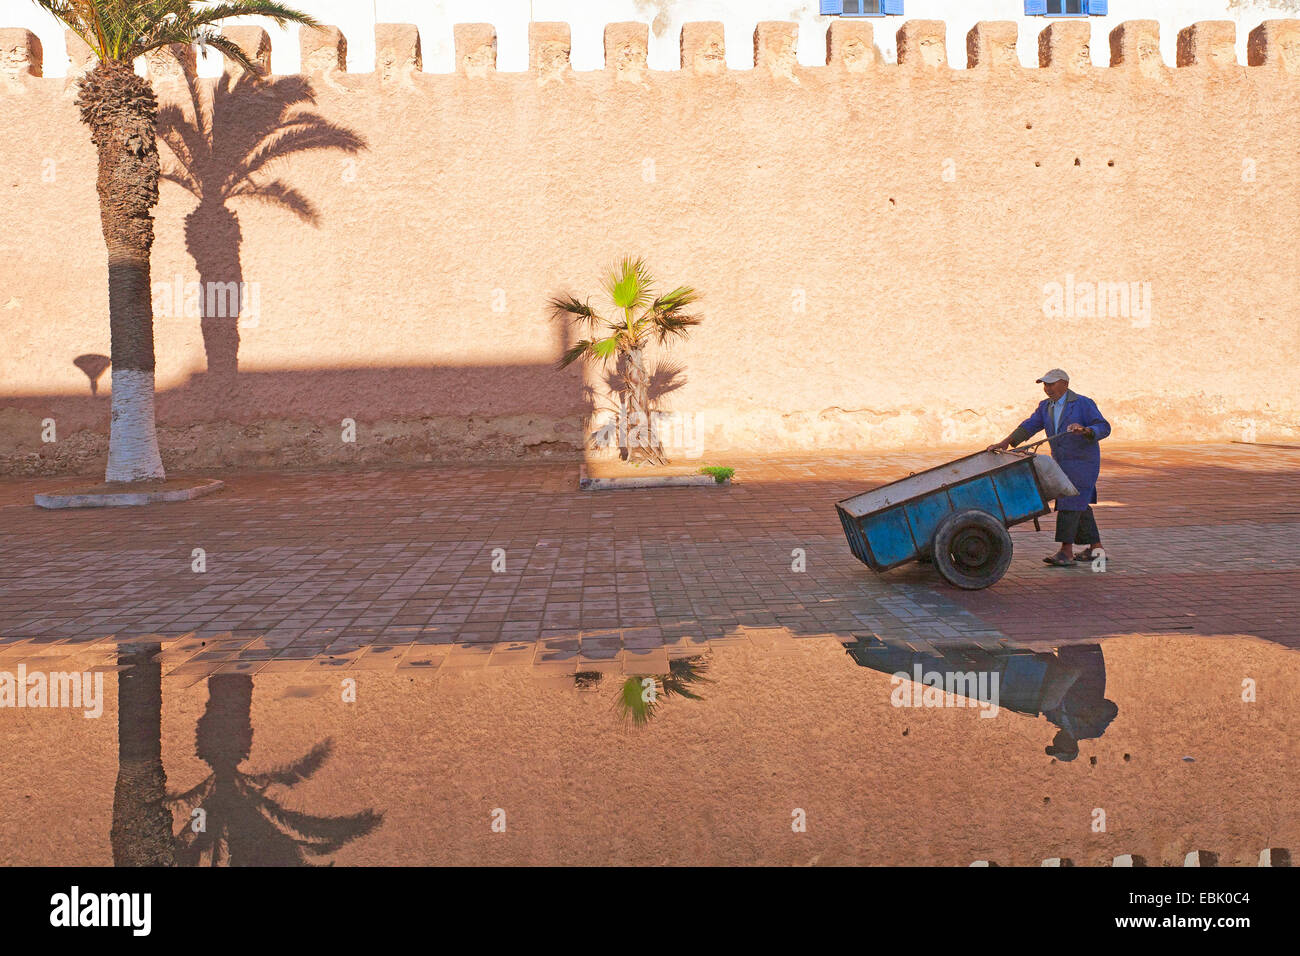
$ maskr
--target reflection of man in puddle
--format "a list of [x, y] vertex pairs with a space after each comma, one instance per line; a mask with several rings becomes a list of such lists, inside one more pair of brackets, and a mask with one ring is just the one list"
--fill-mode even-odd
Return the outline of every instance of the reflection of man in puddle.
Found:
[[856, 663], [888, 674], [912, 672], [915, 667], [941, 670], [944, 674], [982, 672], [991, 676], [987, 683], [1000, 689], [998, 705], [1031, 717], [1043, 716], [1059, 728], [1046, 753], [1058, 760], [1069, 761], [1078, 757], [1080, 740], [1100, 737], [1119, 712], [1116, 704], [1104, 697], [1106, 679], [1104, 658], [1099, 644], [1067, 645], [1052, 653], [1033, 652], [1025, 648], [986, 649], [971, 645], [947, 645], [936, 647], [934, 653], [916, 651], [904, 644], [872, 637], [844, 645]]
[[1002, 680], [1002, 706], [1033, 717], [1041, 714], [1060, 729], [1045, 752], [1059, 761], [1072, 761], [1079, 755], [1078, 740], [1100, 737], [1118, 713], [1118, 706], [1104, 696], [1106, 678], [1104, 660], [1100, 646], [1096, 644], [1062, 646], [1055, 654], [1041, 653], [1009, 652]]
[[1117, 705], [1104, 697], [1105, 685], [1104, 659], [1099, 644], [1064, 646], [1049, 660], [1042, 687], [1041, 710], [1045, 717], [1060, 728], [1045, 752], [1058, 760], [1069, 761], [1078, 757], [1078, 740], [1100, 737], [1119, 712]]

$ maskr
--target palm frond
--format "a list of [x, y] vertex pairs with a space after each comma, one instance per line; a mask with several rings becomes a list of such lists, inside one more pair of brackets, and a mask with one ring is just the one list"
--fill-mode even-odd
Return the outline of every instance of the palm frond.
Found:
[[661, 684], [665, 696], [679, 696], [694, 700], [703, 700], [702, 696], [691, 689], [690, 685], [714, 683], [712, 679], [704, 675], [710, 665], [704, 657], [699, 655], [688, 658], [677, 659], [670, 661], [670, 673], [661, 678]]
[[234, 60], [247, 70], [250, 66], [239, 57], [227, 53], [213, 38], [219, 35], [215, 27], [223, 21], [238, 17], [259, 16], [268, 18], [280, 27], [295, 23], [310, 27], [319, 26], [319, 22], [311, 15], [273, 0], [229, 0], [221, 3], [201, 4], [191, 0], [153, 0], [142, 4], [141, 15], [135, 29], [138, 35], [133, 39], [137, 55], [170, 43], [198, 43], [201, 48], [211, 46]]
[[656, 693], [648, 696], [642, 682], [645, 678], [641, 676], [629, 676], [619, 687], [615, 695], [614, 708], [624, 722], [636, 726], [644, 725], [657, 712], [659, 704], [658, 695], [658, 681], [654, 678], [648, 678], [656, 681]]
[[219, 41], [215, 25], [232, 17], [263, 16], [282, 27], [292, 22], [311, 27], [320, 25], [312, 16], [274, 0], [228, 0], [222, 3], [206, 4], [193, 0], [35, 0], [38, 6], [52, 15], [88, 44], [97, 58], [127, 63], [155, 49], [172, 44], [210, 46], [228, 56], [247, 70], [253, 65], [230, 44]]
[[656, 333], [658, 341], [662, 343], [672, 336], [686, 337], [691, 327], [699, 325], [701, 321], [698, 317], [672, 312], [650, 312], [650, 321]]
[[619, 346], [619, 335], [612, 335], [604, 339], [598, 340], [592, 343], [590, 351], [594, 358], [601, 360], [603, 362], [613, 357], [617, 354]]
[[700, 319], [686, 312], [687, 308], [699, 300], [699, 295], [693, 288], [681, 286], [655, 299], [648, 309], [648, 317], [655, 330], [660, 344], [672, 336], [686, 337], [690, 327], [700, 324]]
[[698, 301], [700, 295], [691, 287], [682, 286], [675, 289], [655, 299], [651, 306], [651, 310], [655, 312], [669, 312], [678, 311]]
[[258, 68], [239, 45], [210, 27], [195, 33], [193, 40], [205, 54], [208, 47], [212, 48], [241, 67], [246, 73], [254, 76], [258, 74]]
[[611, 299], [619, 309], [632, 310], [645, 306], [650, 300], [654, 280], [643, 258], [625, 257], [610, 269], [605, 281], [605, 288]]
[[562, 369], [581, 359], [585, 359], [588, 349], [592, 346], [592, 341], [584, 339], [575, 343], [570, 348], [566, 350], [557, 362], [557, 368]]
[[572, 321], [580, 327], [585, 326], [589, 328], [596, 322], [601, 320], [599, 314], [590, 306], [589, 302], [584, 302], [569, 294], [563, 294], [550, 299], [548, 303], [553, 318]]
[[70, 27], [75, 23], [83, 22], [77, 5], [67, 0], [33, 0], [37, 5]]
[[92, 16], [88, 16], [87, 3], [70, 0], [33, 0], [38, 6], [53, 16], [84, 41], [98, 58], [105, 58], [104, 39], [97, 29], [96, 19]]
[[618, 336], [611, 336], [605, 339], [593, 340], [584, 339], [577, 342], [564, 352], [557, 364], [557, 368], [565, 368], [579, 359], [606, 362], [618, 352]]
[[131, 52], [131, 19], [127, 11], [118, 0], [87, 0], [82, 6], [82, 16], [88, 20], [88, 25], [93, 29], [102, 49], [101, 58], [119, 60], [126, 62], [133, 60], [134, 56]]
[[273, 0], [228, 0], [226, 2], [197, 7], [188, 2], [184, 4], [191, 9], [192, 18], [189, 22], [194, 25], [213, 24], [225, 19], [248, 16], [261, 16], [271, 20], [280, 28], [292, 23], [308, 27], [320, 27], [320, 22], [307, 13]]

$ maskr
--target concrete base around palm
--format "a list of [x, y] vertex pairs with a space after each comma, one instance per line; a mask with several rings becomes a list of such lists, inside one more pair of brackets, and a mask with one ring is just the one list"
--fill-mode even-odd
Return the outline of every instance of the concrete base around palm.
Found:
[[39, 507], [51, 509], [138, 506], [159, 503], [188, 501], [218, 491], [225, 485], [221, 480], [202, 478], [184, 478], [168, 481], [108, 482], [95, 486], [58, 493], [39, 493], [34, 496], [34, 503]]
[[702, 473], [697, 465], [654, 465], [650, 464], [634, 465], [619, 461], [596, 461], [581, 465], [579, 475], [579, 488], [584, 491], [700, 486], [715, 487], [730, 485], [731, 481], [729, 477], [720, 482], [712, 475]]

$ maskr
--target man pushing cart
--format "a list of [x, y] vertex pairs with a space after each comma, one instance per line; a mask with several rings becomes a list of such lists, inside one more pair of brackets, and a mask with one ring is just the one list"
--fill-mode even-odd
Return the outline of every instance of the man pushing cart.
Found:
[[[1101, 458], [1096, 444], [1111, 431], [1092, 400], [1068, 390], [1068, 374], [1055, 368], [1039, 379], [1048, 397], [1007, 439], [984, 450], [837, 502], [836, 507], [853, 555], [879, 573], [912, 561], [932, 562], [943, 579], [962, 589], [982, 589], [996, 582], [1007, 572], [1013, 547], [1008, 527], [1050, 513], [1053, 499], [1058, 510], [1057, 539], [1063, 547], [1046, 561], [1053, 566], [1074, 566], [1073, 542], [1091, 545], [1079, 558], [1090, 560], [1101, 548], [1091, 509]], [[1048, 437], [1009, 454], [1008, 450], [1039, 431], [1047, 431]], [[1052, 444], [1052, 457], [1035, 454], [1033, 448], [1047, 441]]]
[[[1055, 540], [1061, 544], [1058, 552], [1043, 559], [1049, 566], [1070, 567], [1077, 561], [1092, 561], [1101, 550], [1100, 536], [1091, 505], [1097, 503], [1096, 484], [1100, 467], [1099, 441], [1110, 435], [1111, 428], [1098, 409], [1094, 401], [1069, 389], [1069, 375], [1058, 367], [1049, 371], [1036, 381], [1043, 384], [1046, 397], [1029, 417], [1000, 443], [989, 446], [989, 451], [1003, 451], [1021, 444], [1041, 430], [1046, 433], [1053, 457], [1078, 491], [1076, 495], [1056, 498], [1057, 522]], [[1087, 544], [1087, 549], [1077, 555], [1073, 554], [1073, 544]]]

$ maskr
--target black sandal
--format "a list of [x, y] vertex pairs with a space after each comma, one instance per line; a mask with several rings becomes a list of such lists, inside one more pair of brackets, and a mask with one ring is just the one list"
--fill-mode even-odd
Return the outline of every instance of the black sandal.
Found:
[[1074, 560], [1061, 557], [1058, 553], [1045, 558], [1044, 556], [1043, 561], [1050, 566], [1061, 567], [1074, 567]]

